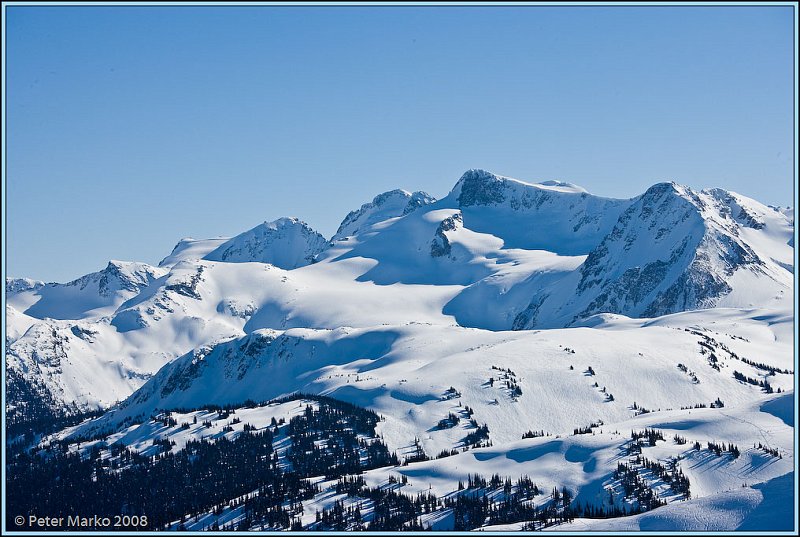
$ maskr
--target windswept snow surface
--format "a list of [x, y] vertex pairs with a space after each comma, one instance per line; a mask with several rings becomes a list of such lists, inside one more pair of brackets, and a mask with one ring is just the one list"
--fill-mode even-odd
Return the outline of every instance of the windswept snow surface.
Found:
[[197, 261], [206, 257], [207, 255], [216, 250], [223, 244], [231, 239], [224, 237], [219, 238], [203, 239], [184, 238], [177, 243], [172, 252], [159, 263], [159, 267], [171, 268], [182, 261]]
[[21, 336], [33, 325], [38, 321], [36, 319], [18, 311], [8, 304], [6, 307], [6, 327], [5, 336], [7, 345], [15, 341]]
[[[203, 430], [159, 431], [153, 417], [166, 408], [201, 414], [208, 405], [242, 405], [248, 400], [261, 402], [296, 392], [328, 396], [372, 409], [384, 417], [378, 431], [401, 458], [410, 455], [415, 437], [428, 455], [463, 449], [466, 435], [485, 423], [492, 445], [436, 460], [367, 472], [366, 480], [375, 486], [402, 472], [412, 481], [407, 491], [451, 494], [467, 472], [531, 475], [541, 487], [566, 486], [578, 501], [601, 505], [632, 430], [659, 428], [669, 441], [645, 448], [646, 457], [664, 462], [675, 456], [691, 482], [692, 499], [622, 520], [576, 520], [554, 530], [759, 529], [784, 528], [792, 510], [785, 491], [794, 465], [793, 212], [771, 208], [738, 194], [717, 189], [696, 191], [675, 183], [659, 183], [632, 200], [605, 199], [565, 182], [528, 183], [481, 170], [468, 170], [443, 199], [397, 189], [380, 195], [347, 215], [330, 241], [294, 217], [267, 222], [231, 238], [183, 239], [158, 266], [112, 261], [105, 269], [64, 284], [7, 279], [8, 413], [10, 422], [24, 422], [43, 404], [56, 415], [111, 408], [101, 416], [56, 434], [61, 440], [101, 436], [146, 450], [154, 435], [169, 434], [179, 447]], [[736, 443], [743, 451], [739, 458], [711, 456], [706, 442]], [[293, 412], [296, 404], [267, 411], [252, 408], [254, 423]], [[310, 500], [306, 513], [333, 503], [334, 494]], [[452, 516], [426, 520], [435, 529], [452, 529]], [[454, 427], [437, 426], [450, 412], [462, 417]], [[547, 437], [522, 439], [526, 431], [544, 431]], [[591, 427], [592, 434], [572, 435], [575, 429]], [[686, 445], [673, 442], [676, 434], [690, 440]]]
[[[712, 496], [694, 499], [660, 508], [650, 512], [617, 519], [582, 519], [552, 528], [552, 531], [587, 532], [654, 531], [662, 532], [697, 531], [715, 532], [732, 531], [752, 532], [759, 531], [787, 532], [794, 528], [794, 513], [793, 508], [795, 500], [794, 471], [755, 486], [721, 492]], [[519, 529], [520, 524], [514, 525], [486, 527], [486, 531], [513, 531]]]
[[[86, 427], [112, 427], [122, 419], [148, 416], [157, 409], [198, 407], [204, 404], [233, 405], [249, 400], [267, 400], [296, 392], [325, 394], [398, 418], [382, 431], [391, 444], [400, 445], [425, 430], [420, 438], [427, 452], [434, 453], [456, 446], [466, 432], [463, 428], [429, 431], [459, 405], [474, 407], [478, 420], [487, 423], [496, 442], [517, 440], [527, 429], [564, 433], [599, 420], [613, 424], [630, 418], [638, 407], [660, 411], [711, 403], [718, 397], [729, 407], [763, 400], [762, 389], [732, 379], [734, 369], [752, 377], [763, 378], [763, 372], [741, 360], [760, 362], [775, 368], [793, 370], [791, 342], [776, 344], [773, 329], [754, 319], [755, 312], [734, 317], [716, 316], [712, 310], [700, 326], [692, 312], [682, 328], [674, 317], [668, 326], [642, 321], [611, 323], [599, 329], [582, 328], [516, 332], [499, 332], [415, 323], [364, 328], [260, 330], [241, 338], [195, 350], [170, 363], [122, 405]], [[774, 389], [792, 390], [793, 375], [777, 373], [768, 379]], [[501, 379], [509, 375], [491, 367], [513, 370], [513, 379], [521, 388], [522, 396], [514, 396]], [[719, 362], [720, 371], [711, 366], [706, 345], [711, 345]], [[732, 326], [737, 326], [749, 341], [731, 338]], [[448, 398], [446, 392], [452, 385], [460, 395], [454, 399]]]

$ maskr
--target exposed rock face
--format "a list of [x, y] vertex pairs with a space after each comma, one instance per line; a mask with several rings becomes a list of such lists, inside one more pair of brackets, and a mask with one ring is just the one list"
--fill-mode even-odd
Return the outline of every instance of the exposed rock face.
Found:
[[269, 263], [284, 269], [292, 269], [311, 264], [316, 256], [327, 247], [326, 239], [303, 222], [295, 218], [283, 218], [270, 222], [266, 222], [230, 239], [205, 256], [206, 260], [236, 263], [251, 262]]
[[358, 210], [352, 211], [344, 218], [332, 240], [334, 241], [357, 234], [367, 229], [374, 224], [392, 218], [406, 215], [424, 206], [436, 202], [435, 198], [424, 192], [419, 191], [411, 193], [400, 188], [377, 195], [370, 203], [363, 204]]
[[38, 319], [50, 318], [59, 319], [83, 319], [111, 313], [122, 303], [137, 295], [149, 286], [155, 283], [167, 273], [166, 269], [151, 266], [144, 263], [111, 260], [103, 270], [85, 275], [67, 283], [44, 283], [26, 279], [7, 280], [7, 297], [9, 304], [22, 313]]
[[26, 278], [6, 278], [6, 293], [11, 294], [31, 290], [36, 290], [45, 285], [43, 282]]
[[630, 204], [632, 200], [618, 200], [591, 195], [582, 188], [569, 183], [558, 181], [547, 181], [540, 183], [528, 183], [482, 170], [469, 170], [458, 181], [448, 197], [462, 210], [465, 226], [474, 231], [491, 234], [503, 239], [507, 248], [539, 249], [555, 252], [561, 255], [585, 255], [597, 246], [614, 225], [620, 215]]
[[613, 313], [635, 316], [653, 317], [688, 310], [712, 307], [732, 290], [728, 280], [738, 270], [763, 271], [764, 261], [740, 236], [740, 226], [758, 230], [764, 227], [757, 216], [740, 207], [732, 195], [720, 190], [697, 192], [674, 183], [661, 183], [650, 188], [624, 211], [611, 231], [589, 254], [579, 269], [580, 278], [573, 294], [566, 305], [555, 305], [550, 297], [539, 293], [515, 319], [514, 328], [531, 328], [537, 326], [540, 311], [559, 309], [568, 324], [598, 313]]
[[466, 172], [460, 179], [460, 192], [458, 196], [458, 202], [460, 206], [465, 207], [477, 205], [486, 205], [502, 203], [506, 198], [505, 190], [503, 181], [496, 175], [486, 171], [474, 169]]
[[463, 220], [462, 215], [459, 211], [452, 216], [446, 218], [441, 222], [436, 231], [435, 236], [431, 243], [431, 257], [441, 257], [450, 255], [451, 251], [451, 244], [445, 232], [450, 231], [455, 231], [459, 226], [463, 225]]

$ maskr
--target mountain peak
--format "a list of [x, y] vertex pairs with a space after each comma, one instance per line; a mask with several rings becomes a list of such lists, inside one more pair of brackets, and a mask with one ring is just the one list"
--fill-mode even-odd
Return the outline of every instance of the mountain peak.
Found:
[[585, 189], [572, 183], [555, 180], [550, 180], [538, 183], [530, 183], [481, 169], [470, 169], [463, 174], [451, 191], [451, 195], [456, 197], [460, 206], [489, 205], [496, 205], [504, 202], [508, 197], [523, 191], [528, 191], [531, 197], [543, 192], [578, 195], [587, 195], [588, 193]]
[[172, 267], [183, 261], [194, 261], [202, 259], [207, 255], [216, 249], [222, 244], [230, 239], [230, 237], [222, 237], [206, 239], [196, 239], [187, 237], [180, 240], [175, 246], [169, 255], [160, 261], [158, 267]]
[[107, 262], [106, 267], [99, 272], [104, 273], [111, 273], [115, 274], [141, 272], [146, 271], [155, 272], [157, 268], [145, 263], [132, 261], [124, 261], [112, 259]]
[[502, 182], [499, 176], [491, 172], [480, 169], [470, 169], [463, 174], [454, 187], [451, 193], [457, 196], [458, 201], [460, 206], [485, 205], [500, 203], [505, 200]]
[[412, 193], [402, 189], [395, 189], [375, 196], [371, 202], [363, 204], [358, 210], [351, 211], [344, 219], [331, 240], [335, 241], [346, 237], [355, 235], [376, 223], [391, 218], [407, 215], [418, 208], [437, 201], [426, 192], [418, 191]]
[[275, 230], [285, 227], [299, 225], [300, 227], [304, 227], [310, 229], [309, 225], [296, 217], [281, 217], [271, 221], [265, 221], [260, 225], [267, 228]]
[[[107, 266], [97, 274], [100, 276], [98, 283], [100, 296], [107, 296], [122, 291], [138, 292], [165, 273], [164, 269], [157, 268], [144, 263], [109, 260]], [[76, 281], [85, 287], [86, 283], [82, 278]]]
[[666, 196], [676, 196], [686, 199], [690, 199], [694, 193], [690, 188], [679, 184], [673, 181], [663, 181], [650, 186], [643, 194], [634, 199], [650, 200], [650, 201], [664, 198]]
[[127, 262], [113, 259], [109, 260], [106, 266], [101, 272], [106, 273], [118, 274], [127, 270], [131, 270], [135, 271], [137, 267], [142, 265], [141, 263]]
[[6, 277], [6, 293], [9, 294], [30, 290], [36, 290], [44, 286], [44, 282], [27, 278], [14, 278]]
[[326, 239], [303, 221], [293, 217], [283, 217], [272, 221], [267, 221], [224, 242], [202, 258], [207, 260], [237, 263], [250, 262], [268, 263], [284, 269], [289, 270], [310, 264], [316, 255], [328, 245]]
[[374, 197], [372, 201], [372, 204], [379, 207], [383, 205], [393, 198], [404, 199], [408, 200], [411, 196], [411, 193], [403, 189], [394, 189], [389, 191], [382, 193]]

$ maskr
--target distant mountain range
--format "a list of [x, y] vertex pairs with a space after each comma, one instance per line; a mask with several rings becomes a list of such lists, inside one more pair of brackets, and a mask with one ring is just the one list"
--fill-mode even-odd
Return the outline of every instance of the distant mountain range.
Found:
[[721, 189], [697, 191], [675, 183], [658, 183], [631, 200], [603, 198], [565, 182], [528, 183], [481, 170], [468, 170], [442, 200], [422, 192], [388, 191], [349, 213], [329, 240], [295, 217], [266, 222], [231, 238], [182, 239], [158, 266], [118, 261], [66, 284], [6, 279], [6, 376], [8, 527], [20, 511], [148, 515], [148, 529], [542, 530], [791, 530], [794, 512], [794, 214]]
[[65, 284], [7, 278], [8, 412], [11, 421], [104, 408], [129, 396], [158, 370], [181, 355], [237, 338], [255, 342], [277, 337], [262, 330], [359, 328], [420, 322], [494, 330], [519, 330], [581, 326], [598, 313], [647, 318], [712, 307], [779, 308], [791, 304], [793, 293], [793, 212], [772, 208], [738, 194], [719, 189], [698, 191], [673, 183], [658, 183], [639, 196], [626, 200], [598, 197], [572, 184], [553, 181], [533, 184], [479, 170], [468, 170], [441, 201], [423, 192], [389, 191], [348, 214], [330, 241], [294, 217], [263, 223], [230, 239], [182, 239], [157, 268], [143, 263], [112, 261], [102, 270]]

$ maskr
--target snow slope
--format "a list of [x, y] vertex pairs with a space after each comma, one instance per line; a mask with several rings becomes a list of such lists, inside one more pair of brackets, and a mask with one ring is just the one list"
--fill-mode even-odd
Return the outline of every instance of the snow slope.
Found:
[[182, 261], [198, 261], [217, 249], [224, 243], [230, 240], [230, 238], [221, 237], [209, 239], [201, 239], [185, 238], [180, 240], [173, 249], [172, 252], [159, 263], [159, 267], [163, 267], [170, 268]]
[[[381, 430], [390, 446], [401, 447], [418, 435], [428, 454], [459, 446], [468, 426], [436, 431], [437, 422], [462, 405], [475, 409], [475, 419], [488, 425], [494, 443], [508, 443], [530, 429], [559, 434], [596, 422], [617, 423], [632, 418], [642, 407], [655, 411], [713, 403], [718, 397], [730, 408], [763, 400], [762, 389], [733, 379], [733, 370], [758, 379], [767, 373], [743, 361], [762, 363], [775, 368], [793, 370], [791, 342], [776, 343], [775, 333], [782, 331], [791, 320], [769, 324], [759, 319], [759, 312], [716, 315], [710, 310], [701, 323], [692, 313], [683, 324], [678, 313], [667, 322], [627, 321], [602, 327], [518, 332], [496, 332], [452, 326], [413, 324], [365, 328], [260, 330], [246, 336], [195, 350], [168, 364], [122, 405], [87, 425], [82, 435], [115, 429], [122, 421], [141, 419], [160, 409], [200, 407], [205, 404], [236, 405], [248, 400], [263, 401], [298, 391], [326, 395], [375, 410], [391, 418]], [[768, 378], [773, 389], [792, 390], [793, 374], [776, 373]], [[523, 393], [515, 397], [505, 380], [513, 380]], [[714, 349], [719, 371], [710, 362], [706, 344]], [[731, 337], [730, 333], [745, 334], [747, 341]], [[451, 386], [459, 396], [447, 396]]]
[[[641, 448], [641, 456], [675, 466], [689, 478], [691, 499], [685, 502], [675, 496], [665, 483], [649, 478], [649, 483], [669, 505], [640, 515], [610, 519], [580, 519], [548, 529], [559, 531], [674, 531], [791, 530], [793, 522], [793, 429], [780, 419], [765, 412], [757, 401], [734, 408], [673, 410], [643, 414], [612, 424], [595, 425], [590, 434], [558, 434], [507, 442], [461, 452], [448, 457], [367, 471], [363, 476], [368, 486], [395, 488], [408, 495], [433, 493], [441, 497], [457, 494], [457, 482], [466, 483], [473, 473], [515, 478], [527, 475], [542, 491], [565, 488], [573, 495], [573, 505], [606, 505], [611, 497], [618, 508], [624, 502], [621, 484], [612, 474], [620, 462], [632, 464], [637, 454], [628, 454], [632, 432], [648, 429], [659, 431], [665, 439]], [[173, 451], [182, 449], [190, 439], [236, 438], [247, 424], [263, 430], [282, 418], [286, 420], [303, 412], [308, 401], [292, 401], [259, 407], [236, 408], [234, 422], [206, 410], [172, 411], [175, 426], [165, 425], [158, 416], [139, 423], [124, 426], [112, 434], [77, 444], [68, 440], [80, 426], [44, 439], [43, 444], [67, 440], [69, 449], [86, 453], [95, 448], [121, 444], [147, 455], [159, 450], [152, 439], [166, 439], [174, 443]], [[322, 491], [304, 504], [303, 524], [313, 524], [316, 511], [331, 507], [337, 499], [353, 505], [359, 502], [369, 518], [372, 507], [370, 501], [335, 492], [335, 481], [318, 478]], [[245, 515], [240, 508], [227, 507], [219, 512], [197, 513], [197, 520], [189, 522], [188, 529], [203, 529], [216, 520], [220, 523], [239, 520]], [[423, 515], [423, 523], [439, 530], [452, 530], [452, 512], [441, 510]], [[742, 449], [738, 458], [726, 453], [717, 456], [705, 447], [708, 441], [727, 445], [733, 442]], [[488, 531], [520, 530], [522, 522], [482, 528]], [[794, 398], [792, 392], [767, 398], [769, 403], [781, 403]], [[780, 459], [751, 444], [757, 441], [780, 453]], [[276, 449], [282, 458], [288, 446], [278, 440]], [[537, 506], [549, 503], [547, 493], [536, 500]], [[200, 424], [209, 419], [209, 428]]]
[[[794, 513], [792, 509], [794, 486], [794, 473], [792, 472], [751, 487], [745, 487], [666, 506], [646, 513], [613, 519], [578, 519], [570, 523], [557, 526], [549, 530], [560, 532], [633, 532], [637, 531], [658, 532], [727, 532], [738, 531], [747, 532], [758, 531], [789, 532], [794, 528]], [[523, 523], [505, 525], [487, 526], [484, 531], [519, 531]]]
[[9, 345], [23, 335], [31, 326], [37, 322], [37, 319], [24, 314], [15, 309], [11, 305], [6, 305], [6, 329], [5, 333], [6, 341], [6, 345]]

